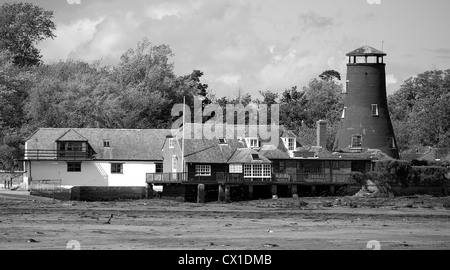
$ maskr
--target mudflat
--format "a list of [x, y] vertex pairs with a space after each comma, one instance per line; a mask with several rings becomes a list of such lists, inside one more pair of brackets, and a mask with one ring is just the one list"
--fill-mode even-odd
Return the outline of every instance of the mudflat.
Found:
[[22, 191], [2, 191], [0, 193], [0, 249], [27, 250], [64, 250], [71, 239], [77, 241], [82, 250], [128, 250], [132, 249], [159, 250], [244, 250], [302, 250], [307, 249], [324, 250], [361, 250], [368, 249], [367, 245], [370, 240], [378, 241], [381, 249], [450, 249], [450, 210], [448, 206], [450, 198], [446, 197], [418, 196], [387, 198], [323, 197], [284, 198], [224, 203], [212, 202], [204, 204], [188, 203], [160, 199], [129, 201], [99, 202], [66, 202], [45, 198], [32, 196]]

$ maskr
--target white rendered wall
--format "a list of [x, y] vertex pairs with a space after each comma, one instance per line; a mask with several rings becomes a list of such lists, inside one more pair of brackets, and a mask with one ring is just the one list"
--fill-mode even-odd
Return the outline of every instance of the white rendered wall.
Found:
[[67, 162], [63, 161], [33, 161], [31, 164], [31, 173], [32, 181], [39, 180], [61, 180], [61, 185], [78, 186], [146, 186], [146, 173], [154, 173], [156, 170], [156, 165], [152, 162], [122, 162], [118, 161], [113, 163], [123, 163], [123, 173], [119, 174], [111, 174], [111, 162], [107, 161], [83, 161], [81, 164], [81, 172], [67, 172]]

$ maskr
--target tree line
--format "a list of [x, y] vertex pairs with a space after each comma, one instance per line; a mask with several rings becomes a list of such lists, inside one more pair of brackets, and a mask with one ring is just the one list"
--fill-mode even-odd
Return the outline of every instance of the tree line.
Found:
[[[202, 96], [204, 105], [214, 102], [224, 107], [228, 104], [263, 104], [280, 106], [280, 123], [298, 134], [303, 144], [315, 144], [315, 125], [317, 120], [328, 120], [327, 148], [332, 149], [334, 137], [340, 122], [340, 116], [343, 106], [343, 87], [339, 73], [328, 69], [301, 88], [295, 86], [282, 90], [278, 89], [259, 91], [260, 96], [255, 98], [240, 88], [236, 90], [233, 97], [216, 97], [208, 86], [201, 81], [204, 72], [197, 70], [182, 76], [175, 76], [174, 63], [170, 61], [173, 53], [167, 44], [154, 45], [147, 39], [142, 40], [136, 47], [124, 52], [116, 65], [102, 66], [99, 62], [91, 63], [67, 59], [52, 63], [44, 63], [36, 44], [43, 39], [56, 37], [53, 33], [56, 27], [52, 20], [54, 14], [30, 3], [5, 3], [0, 8], [0, 169], [19, 169], [22, 163], [17, 160], [23, 157], [25, 139], [40, 127], [107, 128], [131, 128], [135, 129], [170, 128], [175, 119], [171, 114], [172, 105], [182, 103], [185, 96], [187, 105], [193, 108], [194, 98]], [[450, 90], [450, 70], [425, 72], [405, 81], [400, 90], [391, 95], [388, 100], [399, 146], [404, 149], [420, 145], [448, 147], [450, 143]]]

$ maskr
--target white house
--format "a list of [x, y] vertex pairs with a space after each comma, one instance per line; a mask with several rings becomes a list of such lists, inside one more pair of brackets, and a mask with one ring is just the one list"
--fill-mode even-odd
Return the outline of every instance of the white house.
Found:
[[41, 128], [28, 138], [25, 144], [24, 166], [26, 173], [23, 181], [27, 187], [32, 181], [39, 182], [43, 180], [54, 180], [64, 186], [130, 187], [146, 187], [146, 173], [163, 172], [163, 158], [161, 150], [166, 136], [171, 134], [171, 130], [151, 129], [107, 129], [85, 128]]

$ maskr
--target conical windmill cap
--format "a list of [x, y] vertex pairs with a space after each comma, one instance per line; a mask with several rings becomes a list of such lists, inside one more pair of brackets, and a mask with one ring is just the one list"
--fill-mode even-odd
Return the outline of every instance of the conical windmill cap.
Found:
[[347, 54], [347, 56], [386, 56], [387, 54], [379, 50], [367, 45], [365, 45]]

